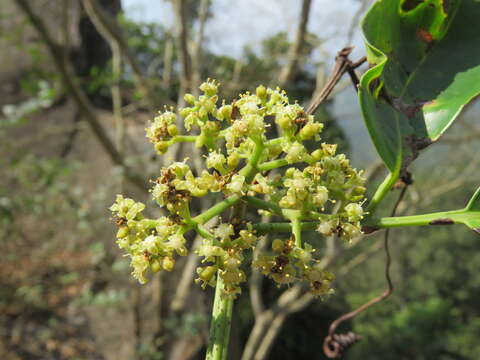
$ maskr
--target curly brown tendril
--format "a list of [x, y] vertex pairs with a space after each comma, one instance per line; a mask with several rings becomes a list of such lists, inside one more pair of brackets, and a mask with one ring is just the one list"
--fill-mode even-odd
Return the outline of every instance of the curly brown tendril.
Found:
[[[387, 289], [380, 295], [374, 298], [352, 311], [341, 316], [331, 323], [328, 336], [324, 339], [323, 350], [327, 357], [333, 359], [341, 357], [347, 349], [360, 340], [361, 336], [357, 335], [352, 332], [345, 334], [334, 334], [339, 325], [345, 321], [353, 318], [375, 304], [382, 301], [391, 295], [394, 289], [390, 274], [391, 258], [389, 247], [389, 229], [385, 230], [384, 243], [384, 247], [386, 256], [385, 275], [387, 282]], [[395, 216], [398, 207], [405, 195], [407, 188], [412, 182], [411, 177], [408, 181], [403, 181], [404, 185], [391, 213], [391, 216]]]

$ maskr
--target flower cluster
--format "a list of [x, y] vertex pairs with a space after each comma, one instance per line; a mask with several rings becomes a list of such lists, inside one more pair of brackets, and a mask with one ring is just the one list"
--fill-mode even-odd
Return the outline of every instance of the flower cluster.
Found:
[[161, 217], [155, 220], [144, 218], [142, 212], [146, 205], [124, 197], [118, 194], [116, 201], [110, 208], [114, 215], [115, 222], [119, 227], [117, 234], [117, 243], [120, 248], [125, 250], [131, 258], [132, 275], [141, 283], [147, 283], [146, 273], [149, 269], [153, 272], [157, 272], [161, 270], [171, 271], [175, 264], [174, 254], [184, 255], [188, 252], [185, 246], [186, 241], [183, 235], [183, 228], [168, 217]]
[[214, 229], [213, 233], [214, 237], [205, 239], [197, 251], [198, 255], [203, 257], [202, 263], [208, 262], [211, 265], [202, 266], [197, 268], [198, 279], [195, 281], [204, 287], [208, 284], [214, 286], [216, 273], [221, 277], [225, 286], [225, 291], [227, 294], [234, 295], [241, 292], [240, 285], [246, 281], [246, 277], [245, 272], [240, 268], [244, 261], [243, 251], [253, 249], [258, 239], [252, 230], [251, 227], [237, 231], [232, 224], [227, 224], [223, 223]]
[[[321, 268], [311, 245], [301, 240], [301, 224], [313, 223], [319, 233], [325, 236], [335, 235], [348, 241], [361, 233], [362, 206], [365, 189], [362, 174], [351, 167], [345, 155], [337, 153], [336, 145], [322, 143], [320, 137], [323, 127], [311, 114], [307, 114], [299, 104], [290, 102], [284, 91], [258, 86], [254, 93], [246, 92], [230, 103], [218, 99], [218, 82], [210, 80], [201, 85], [202, 94], [197, 98], [190, 94], [184, 95], [187, 106], [176, 113], [171, 109], [166, 109], [155, 118], [146, 129], [147, 136], [159, 154], [165, 153], [171, 145], [181, 142], [193, 143], [204, 155], [204, 169], [193, 171], [186, 160], [162, 168], [150, 192], [154, 201], [170, 215], [148, 220], [142, 216], [145, 205], [119, 196], [111, 209], [119, 226], [117, 243], [130, 257], [134, 276], [142, 283], [147, 281], [147, 271], [173, 270], [176, 255], [187, 255], [186, 232], [193, 231], [204, 237], [203, 244], [195, 251], [203, 258], [202, 266], [197, 269], [198, 281], [203, 287], [214, 284], [220, 279], [227, 294], [238, 294], [246, 277], [244, 265], [247, 252], [252, 250], [258, 239], [257, 224], [250, 224], [241, 219], [209, 229], [204, 224], [233, 206], [254, 206], [265, 214], [279, 218], [298, 230], [287, 240], [276, 239], [272, 243], [272, 252], [258, 255], [253, 263], [261, 272], [279, 284], [287, 284], [296, 281], [306, 281], [315, 295], [329, 294], [333, 275]], [[211, 193], [223, 193], [225, 199], [204, 212], [195, 216], [190, 213], [192, 201]]]
[[253, 265], [257, 267], [262, 273], [272, 279], [278, 284], [288, 284], [297, 281], [304, 281], [309, 283], [311, 293], [316, 296], [329, 295], [332, 291], [330, 284], [334, 278], [333, 274], [327, 271], [324, 271], [320, 264], [313, 258], [314, 249], [306, 242], [302, 248], [295, 245], [294, 237], [287, 240], [275, 239], [272, 243], [273, 255], [262, 254], [254, 261]]

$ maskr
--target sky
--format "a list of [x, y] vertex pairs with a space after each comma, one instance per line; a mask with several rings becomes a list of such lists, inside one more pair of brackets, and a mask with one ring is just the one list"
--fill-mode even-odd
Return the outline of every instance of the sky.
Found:
[[[213, 17], [205, 24], [206, 46], [214, 53], [239, 57], [247, 44], [255, 50], [259, 49], [262, 40], [281, 31], [286, 31], [293, 38], [298, 21], [300, 10], [301, 0], [212, 0], [212, 7]], [[314, 60], [330, 59], [329, 65], [333, 66], [336, 53], [346, 45], [348, 31], [352, 18], [360, 6], [360, 0], [312, 0], [312, 5], [308, 27], [308, 31], [314, 33], [324, 40], [321, 51], [314, 52]], [[369, 138], [368, 133], [361, 117], [354, 90], [350, 85], [346, 90], [336, 96], [332, 111], [349, 138], [353, 150], [352, 157], [352, 164], [360, 167], [376, 158], [375, 152]], [[170, 0], [122, 0], [122, 5], [127, 17], [137, 21], [162, 23], [166, 28], [173, 28], [173, 15]], [[356, 31], [353, 42], [355, 48], [351, 58], [356, 60], [365, 53], [360, 31]]]
[[[243, 0], [239, 1], [219, 0], [213, 0], [212, 6], [213, 17], [206, 25], [208, 47], [217, 54], [229, 54], [235, 56], [240, 55], [244, 46], [248, 44], [253, 47], [257, 47], [263, 39], [280, 31], [286, 31], [293, 36], [298, 20], [301, 4], [301, 0]], [[322, 37], [325, 41], [325, 50], [334, 54], [345, 45], [350, 20], [361, 4], [358, 0], [313, 0], [308, 30]], [[164, 0], [122, 0], [123, 7], [128, 17], [137, 21], [154, 22], [159, 22], [168, 28], [173, 26], [173, 17], [170, 1]], [[358, 54], [363, 53], [360, 33], [354, 39]]]

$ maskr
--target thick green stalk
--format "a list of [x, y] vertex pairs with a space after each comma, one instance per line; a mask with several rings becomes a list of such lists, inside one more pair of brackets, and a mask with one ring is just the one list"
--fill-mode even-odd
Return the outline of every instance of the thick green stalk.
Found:
[[246, 183], [250, 183], [253, 178], [256, 174], [259, 171], [257, 167], [258, 163], [259, 162], [265, 148], [264, 144], [260, 141], [257, 141], [254, 150], [246, 166], [240, 170], [239, 174], [245, 176], [245, 179]]
[[232, 318], [233, 304], [234, 299], [224, 294], [224, 284], [222, 279], [217, 272], [217, 280], [212, 315], [212, 319], [210, 331], [209, 343], [205, 360], [223, 360], [227, 359], [231, 318]]
[[199, 136], [191, 135], [177, 135], [172, 138], [172, 142], [174, 143], [183, 142], [195, 142], [198, 137]]
[[[229, 339], [234, 299], [224, 293], [224, 282], [220, 275], [220, 270], [218, 270], [216, 288], [213, 308], [209, 342], [206, 356], [206, 360], [227, 360]], [[193, 219], [197, 223], [202, 224], [225, 210], [229, 207], [234, 206], [231, 217], [231, 223], [235, 222], [243, 217], [244, 205], [237, 202], [241, 199], [241, 195], [233, 195], [209, 209], [207, 211]], [[250, 183], [258, 171], [257, 166], [263, 153], [265, 147], [262, 142], [257, 142], [254, 151], [246, 166], [240, 170], [239, 174], [245, 176], [245, 183]], [[197, 229], [203, 232], [203, 229], [200, 224]]]
[[267, 171], [281, 167], [286, 166], [289, 164], [287, 160], [283, 159], [277, 159], [271, 161], [265, 162], [259, 165], [258, 168], [261, 171]]
[[205, 223], [214, 217], [220, 214], [229, 208], [234, 205], [241, 199], [241, 195], [236, 194], [231, 196], [211, 207], [201, 214], [193, 218], [194, 221], [201, 224]]
[[368, 220], [367, 225], [376, 228], [384, 228], [401, 227], [414, 226], [437, 225], [443, 225], [459, 223], [464, 223], [467, 214], [465, 209], [451, 211], [441, 212], [420, 215], [396, 217], [385, 217], [376, 219], [374, 218]]
[[376, 191], [368, 205], [366, 211], [372, 215], [380, 203], [388, 193], [396, 182], [398, 178], [398, 173], [396, 172], [394, 173], [390, 173], [379, 186]]
[[[471, 211], [466, 209], [457, 210], [410, 216], [394, 217], [372, 218], [367, 219], [362, 225], [373, 231], [383, 228], [403, 227], [414, 226], [439, 225], [460, 224], [464, 224], [468, 225], [469, 221], [475, 220], [480, 218], [480, 211]], [[282, 222], [280, 223], [261, 223], [253, 225], [253, 229], [259, 233], [289, 232], [293, 231], [292, 223], [288, 222]], [[300, 227], [302, 231], [315, 230], [318, 226], [320, 222], [301, 222]]]

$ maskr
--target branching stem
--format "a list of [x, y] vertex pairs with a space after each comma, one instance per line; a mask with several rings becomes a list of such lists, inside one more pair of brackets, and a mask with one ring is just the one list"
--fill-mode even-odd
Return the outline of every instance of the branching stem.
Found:
[[378, 206], [392, 188], [397, 180], [398, 178], [398, 173], [389, 173], [387, 177], [384, 180], [379, 186], [376, 191], [368, 205], [366, 211], [373, 214]]

